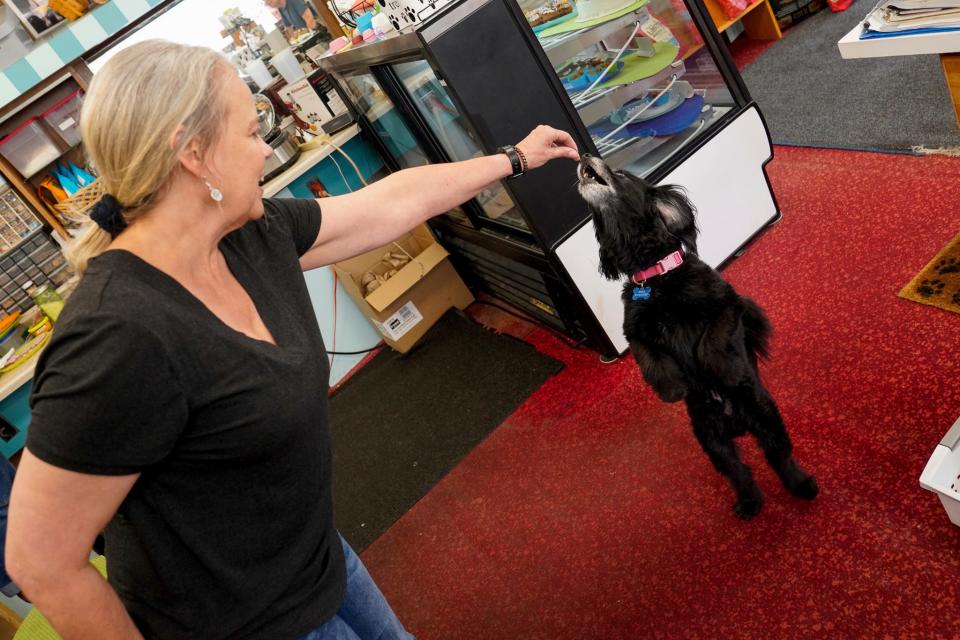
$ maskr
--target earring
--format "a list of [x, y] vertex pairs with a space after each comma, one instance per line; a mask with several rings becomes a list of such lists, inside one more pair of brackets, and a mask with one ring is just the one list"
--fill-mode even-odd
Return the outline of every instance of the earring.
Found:
[[204, 176], [203, 180], [205, 184], [209, 190], [211, 199], [216, 202], [220, 202], [223, 200], [223, 196], [222, 192], [218, 189], [212, 186], [208, 180]]

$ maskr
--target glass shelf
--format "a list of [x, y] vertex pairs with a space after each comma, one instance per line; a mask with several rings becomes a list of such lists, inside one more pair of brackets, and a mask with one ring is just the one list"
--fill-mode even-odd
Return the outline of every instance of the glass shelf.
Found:
[[539, 38], [542, 46], [553, 67], [558, 67], [574, 56], [621, 31], [632, 26], [638, 22], [644, 22], [650, 18], [645, 6], [629, 14], [594, 27], [586, 27], [577, 31], [556, 36]]
[[[614, 111], [632, 100], [658, 89], [674, 76], [678, 79], [684, 75], [685, 67], [682, 61], [676, 60], [669, 66], [652, 77], [646, 78], [633, 83], [613, 87], [593, 97], [586, 103], [576, 108], [584, 124], [591, 125], [607, 117]], [[570, 98], [575, 100], [579, 94], [572, 94]]]
[[[650, 60], [650, 77], [616, 85], [617, 75], [609, 76], [610, 85], [584, 99], [584, 90], [567, 92], [582, 122], [590, 131], [599, 154], [614, 168], [627, 170], [640, 176], [646, 176], [665, 163], [682, 148], [697, 139], [735, 105], [735, 100], [708, 48], [704, 47], [704, 39], [682, 2], [678, 0], [650, 0], [644, 6], [598, 25], [538, 39], [555, 72], [579, 58], [598, 58], [604, 61], [585, 72], [597, 76], [612, 59], [624, 60], [640, 51], [650, 53], [651, 45], [658, 51], [652, 56], [662, 55], [666, 44], [677, 47], [672, 60]], [[657, 103], [661, 113], [655, 117], [645, 117], [635, 108], [630, 110], [630, 116], [636, 118], [629, 130], [645, 135], [634, 137], [618, 137], [604, 141], [598, 131], [608, 132], [614, 127], [611, 123], [624, 124], [625, 109], [660, 97], [662, 91], [683, 82], [685, 101], [667, 103], [675, 106], [666, 111], [663, 102]], [[519, 0], [524, 12], [535, 8], [545, 0]], [[688, 102], [693, 93], [703, 100], [703, 107], [697, 112], [697, 103]], [[616, 71], [622, 76], [631, 65], [624, 66]]]
[[712, 107], [707, 113], [702, 113], [701, 118], [687, 129], [672, 136], [659, 138], [646, 138], [657, 142], [639, 154], [634, 154], [633, 159], [626, 153], [617, 157], [608, 159], [611, 165], [616, 169], [623, 169], [641, 177], [647, 177], [671, 157], [714, 123], [722, 119], [733, 107]]

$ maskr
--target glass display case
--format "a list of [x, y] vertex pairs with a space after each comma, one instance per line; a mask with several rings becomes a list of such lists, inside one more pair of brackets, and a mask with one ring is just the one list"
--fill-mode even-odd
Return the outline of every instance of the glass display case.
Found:
[[611, 3], [582, 2], [577, 5], [603, 4], [601, 17], [583, 20], [576, 10], [535, 27], [539, 41], [598, 151], [610, 165], [645, 177], [735, 108], [736, 102], [702, 37], [683, 5], [676, 5], [669, 0], [652, 0], [646, 3], [619, 0]]
[[[718, 267], [780, 214], [763, 168], [773, 155], [767, 130], [701, 0], [459, 0], [424, 23], [391, 38], [326, 58], [323, 65], [346, 88], [362, 126], [373, 132], [390, 166], [405, 167], [414, 148], [417, 163], [461, 160], [492, 152], [502, 144], [517, 143], [539, 123], [570, 131], [581, 151], [601, 156], [616, 169], [627, 170], [651, 182], [683, 185], [698, 211], [700, 257]], [[518, 178], [493, 184], [472, 201], [462, 204], [462, 216], [441, 216], [431, 224], [468, 283], [514, 304], [539, 320], [609, 356], [623, 353], [621, 285], [599, 277], [597, 246], [587, 207], [576, 191], [575, 163], [559, 160]], [[375, 85], [382, 97], [372, 101], [369, 90], [357, 91], [360, 82]]]

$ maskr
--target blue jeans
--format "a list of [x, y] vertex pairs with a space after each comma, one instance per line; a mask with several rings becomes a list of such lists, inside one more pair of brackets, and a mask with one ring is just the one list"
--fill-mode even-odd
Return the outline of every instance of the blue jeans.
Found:
[[341, 536], [341, 540], [346, 564], [346, 593], [343, 603], [334, 617], [305, 636], [302, 640], [411, 640], [415, 638], [405, 630], [358, 556]]
[[7, 575], [5, 569], [5, 542], [10, 494], [15, 472], [11, 463], [4, 457], [0, 455], [0, 592], [9, 597], [19, 594], [19, 588]]

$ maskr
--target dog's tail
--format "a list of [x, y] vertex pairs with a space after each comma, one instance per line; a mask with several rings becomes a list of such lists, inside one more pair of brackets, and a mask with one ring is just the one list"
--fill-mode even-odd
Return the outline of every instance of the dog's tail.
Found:
[[743, 297], [745, 308], [742, 318], [745, 334], [746, 345], [749, 352], [765, 360], [769, 358], [769, 338], [772, 330], [770, 322], [761, 308], [753, 300]]

